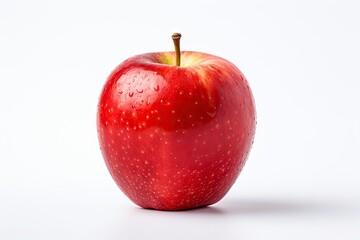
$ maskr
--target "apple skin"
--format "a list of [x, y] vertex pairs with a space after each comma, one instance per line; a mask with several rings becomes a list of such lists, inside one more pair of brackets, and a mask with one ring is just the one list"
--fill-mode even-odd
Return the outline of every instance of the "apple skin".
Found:
[[99, 101], [97, 119], [98, 136], [103, 157], [109, 172], [120, 189], [136, 204], [144, 208], [163, 210], [185, 210], [214, 204], [224, 197], [236, 180], [246, 161], [254, 139], [256, 120], [256, 115], [254, 99], [247, 80], [237, 67], [225, 59], [213, 55], [197, 52], [186, 51], [181, 52], [182, 66], [174, 66], [175, 52], [149, 53], [135, 56], [125, 61], [116, 68], [108, 78], [103, 88]]

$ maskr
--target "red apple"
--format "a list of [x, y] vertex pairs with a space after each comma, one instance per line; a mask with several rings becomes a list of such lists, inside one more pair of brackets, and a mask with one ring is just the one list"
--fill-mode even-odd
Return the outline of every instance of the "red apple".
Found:
[[180, 52], [178, 41], [181, 35], [173, 34], [176, 52], [163, 52], [138, 55], [128, 59], [118, 66], [107, 79], [99, 100], [97, 120], [98, 135], [101, 149], [107, 168], [120, 189], [136, 204], [142, 207], [163, 210], [184, 210], [214, 204], [224, 197], [237, 178], [246, 161], [254, 138], [256, 119], [254, 99], [248, 83], [241, 71], [233, 64], [222, 58], [204, 53], [189, 51]]

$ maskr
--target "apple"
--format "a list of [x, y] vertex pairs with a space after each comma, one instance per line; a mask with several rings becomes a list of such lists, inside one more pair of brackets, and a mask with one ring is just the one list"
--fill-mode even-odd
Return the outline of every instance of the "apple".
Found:
[[102, 90], [99, 100], [97, 118], [98, 137], [102, 154], [109, 172], [118, 186], [131, 201], [144, 208], [163, 210], [185, 210], [214, 204], [224, 197], [236, 180], [246, 161], [254, 139], [256, 120], [254, 99], [248, 83], [241, 71], [232, 63], [222, 58], [209, 54], [191, 51], [181, 51], [179, 42], [181, 35], [176, 33], [173, 37], [176, 52], [166, 52], [148, 53], [131, 57], [119, 65], [108, 78]]

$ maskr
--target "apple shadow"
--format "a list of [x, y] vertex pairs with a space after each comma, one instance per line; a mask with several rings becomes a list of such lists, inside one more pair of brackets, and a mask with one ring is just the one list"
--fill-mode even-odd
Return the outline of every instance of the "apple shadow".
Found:
[[226, 212], [236, 214], [250, 214], [254, 215], [259, 214], [278, 214], [308, 212], [312, 211], [318, 208], [317, 204], [313, 204], [306, 202], [298, 202], [286, 200], [268, 200], [264, 199], [260, 200], [256, 199], [255, 200], [247, 199], [234, 200], [228, 200], [218, 206]]
[[212, 215], [235, 216], [246, 216], [250, 215], [254, 216], [259, 215], [279, 215], [302, 214], [310, 214], [317, 213], [326, 212], [330, 209], [325, 204], [321, 204], [317, 202], [287, 200], [267, 199], [226, 199], [228, 200], [223, 200], [216, 204], [210, 206], [184, 211], [183, 210], [183, 214], [198, 215]]
[[281, 215], [304, 214], [323, 214], [332, 212], [336, 210], [336, 207], [329, 203], [300, 199], [296, 200], [292, 199], [265, 199], [267, 198], [259, 199], [233, 198], [229, 199], [224, 199], [213, 205], [191, 209], [178, 211], [160, 211], [152, 209], [148, 209], [138, 208], [139, 211], [146, 211], [154, 213], [166, 214], [175, 214], [185, 216], [189, 215], [194, 216], [213, 216], [217, 215], [228, 216], [248, 216]]
[[286, 221], [299, 217], [302, 219], [311, 219], [314, 217], [333, 217], [344, 212], [346, 208], [336, 203], [313, 199], [277, 198], [227, 198], [211, 206], [204, 207], [181, 211], [162, 211], [151, 209], [144, 209], [139, 207], [135, 207], [126, 218], [126, 234], [132, 237], [138, 234], [134, 226], [140, 223], [146, 223], [149, 227], [143, 231], [151, 232], [163, 232], [163, 224], [168, 223], [166, 231], [171, 232], [176, 231], [178, 225], [189, 231], [201, 231], [209, 237], [220, 236], [224, 233], [224, 226], [233, 226], [234, 221], [240, 226], [245, 222], [249, 220], [254, 221], [266, 219], [271, 222], [272, 219]]

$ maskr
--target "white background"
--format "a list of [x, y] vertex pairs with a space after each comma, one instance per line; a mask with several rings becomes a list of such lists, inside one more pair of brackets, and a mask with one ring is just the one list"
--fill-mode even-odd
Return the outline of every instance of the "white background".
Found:
[[[252, 1], [91, 1], [10, 1], [0, 0], [0, 239], [243, 239], [360, 239], [360, 152], [360, 4], [356, 0], [328, 1]], [[147, 52], [172, 50], [171, 34], [174, 30], [183, 33], [182, 49], [206, 52], [221, 56], [235, 63], [246, 75], [253, 90], [257, 106], [258, 122], [255, 144], [247, 164], [235, 185], [224, 199], [212, 207], [182, 212], [163, 212], [140, 209], [128, 200], [116, 186], [108, 173], [99, 150], [96, 132], [96, 105], [103, 83], [114, 67], [130, 56]]]

